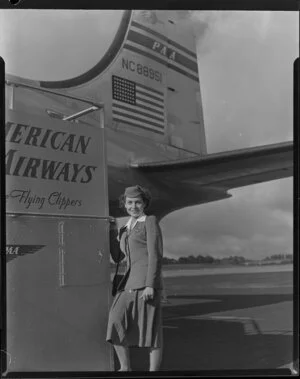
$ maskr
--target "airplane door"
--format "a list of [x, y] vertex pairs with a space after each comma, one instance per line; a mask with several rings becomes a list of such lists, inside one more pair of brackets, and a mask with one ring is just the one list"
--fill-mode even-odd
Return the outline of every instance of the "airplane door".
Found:
[[105, 129], [78, 122], [73, 123], [13, 110], [6, 110], [6, 259], [6, 302], [7, 306], [6, 321], [6, 344], [7, 360], [6, 375], [16, 372], [109, 371], [113, 369], [113, 357], [110, 345], [105, 340], [108, 312], [111, 300], [109, 245], [109, 225], [106, 156], [105, 149]]

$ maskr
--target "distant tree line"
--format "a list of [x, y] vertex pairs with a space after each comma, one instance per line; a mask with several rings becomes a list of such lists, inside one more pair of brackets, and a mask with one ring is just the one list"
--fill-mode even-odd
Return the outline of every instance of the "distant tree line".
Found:
[[193, 256], [195, 255], [190, 255], [186, 257], [179, 257], [178, 259], [163, 257], [162, 263], [165, 265], [170, 264], [195, 264], [199, 263], [204, 264], [225, 264], [223, 263], [241, 264], [243, 263], [247, 260], [243, 257], [238, 256], [234, 256], [223, 258], [215, 258], [209, 255], [201, 255]]
[[209, 255], [191, 255], [184, 257], [180, 257], [176, 259], [172, 258], [163, 257], [162, 261], [163, 265], [176, 264], [195, 264], [199, 263], [204, 264], [229, 264], [242, 265], [253, 262], [258, 262], [262, 261], [271, 263], [275, 261], [281, 261], [284, 263], [288, 263], [293, 262], [293, 254], [275, 254], [265, 258], [261, 260], [248, 259], [242, 256], [233, 256], [221, 258], [215, 258]]
[[[209, 255], [193, 255], [178, 257], [177, 259], [173, 258], [163, 257], [162, 262], [163, 265], [181, 264], [214, 264], [218, 265], [227, 264], [236, 265], [261, 264], [274, 264], [279, 262], [283, 264], [289, 263], [293, 263], [293, 254], [274, 254], [264, 258], [260, 260], [248, 259], [242, 256], [233, 256], [221, 258], [215, 258]], [[120, 263], [120, 267], [124, 267], [127, 263], [124, 261]], [[111, 262], [111, 266], [114, 267], [115, 263]]]
[[264, 261], [275, 260], [293, 260], [293, 255], [291, 254], [275, 254], [270, 256], [269, 256], [265, 258], [264, 257]]

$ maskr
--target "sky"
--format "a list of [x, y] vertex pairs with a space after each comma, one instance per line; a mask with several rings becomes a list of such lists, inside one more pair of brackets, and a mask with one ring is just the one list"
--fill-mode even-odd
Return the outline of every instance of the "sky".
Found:
[[[193, 25], [196, 39], [203, 110], [208, 153], [213, 153], [293, 140], [293, 63], [298, 55], [298, 43], [299, 28], [297, 12], [193, 11], [184, 13]], [[208, 254], [215, 257], [237, 255], [255, 259], [278, 253], [293, 253], [293, 178], [279, 180], [232, 190], [230, 199], [188, 208], [167, 215], [161, 222], [164, 239], [164, 254], [169, 257]], [[99, 45], [99, 37], [104, 31], [97, 19], [97, 12], [42, 11], [2, 10], [0, 14], [0, 55], [5, 57], [7, 72], [35, 79], [53, 80], [71, 77], [82, 72], [82, 66], [92, 67], [99, 53], [95, 47]], [[112, 31], [118, 22], [120, 11], [105, 11]], [[60, 44], [67, 42], [71, 56], [64, 60], [66, 52], [57, 53]], [[74, 63], [70, 66], [70, 58]], [[79, 58], [84, 56], [84, 62]]]
[[[213, 153], [293, 140], [293, 62], [298, 57], [299, 35], [298, 12], [248, 12], [208, 11], [206, 12], [193, 12], [191, 16], [197, 41], [198, 61], [208, 153]], [[166, 256], [174, 257], [190, 255], [207, 254], [216, 257], [224, 257], [235, 255], [253, 259], [260, 259], [273, 254], [284, 253], [293, 254], [293, 177], [254, 185], [230, 191], [232, 198], [177, 211], [167, 216], [161, 222], [164, 237]]]

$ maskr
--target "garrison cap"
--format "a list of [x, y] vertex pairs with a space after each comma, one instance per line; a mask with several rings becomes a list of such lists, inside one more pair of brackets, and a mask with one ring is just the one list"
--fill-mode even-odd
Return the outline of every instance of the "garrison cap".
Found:
[[125, 190], [124, 194], [126, 197], [130, 197], [132, 198], [140, 196], [145, 194], [145, 192], [141, 186], [137, 185], [135, 186], [127, 187]]

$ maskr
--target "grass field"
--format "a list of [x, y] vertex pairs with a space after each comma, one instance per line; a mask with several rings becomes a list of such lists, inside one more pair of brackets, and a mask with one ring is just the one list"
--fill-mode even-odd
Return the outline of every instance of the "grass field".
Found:
[[[167, 264], [162, 266], [164, 271], [177, 270], [190, 269], [194, 270], [194, 269], [215, 268], [244, 268], [263, 267], [261, 266], [251, 266], [241, 265], [223, 264], [219, 264], [199, 263], [195, 263], [193, 264]], [[289, 270], [292, 270], [292, 264], [288, 263], [290, 264], [274, 265], [276, 264], [270, 265], [264, 265], [262, 266], [266, 268], [271, 267], [277, 267], [280, 271], [280, 267], [284, 269], [288, 266]]]
[[189, 276], [199, 276], [216, 275], [223, 274], [221, 275], [244, 274], [258, 274], [278, 272], [293, 272], [293, 265], [289, 264], [283, 265], [271, 265], [255, 266], [223, 265], [202, 265], [192, 264], [190, 265], [173, 265], [177, 267], [171, 268], [166, 269], [163, 266], [163, 274], [164, 278], [168, 277]]

